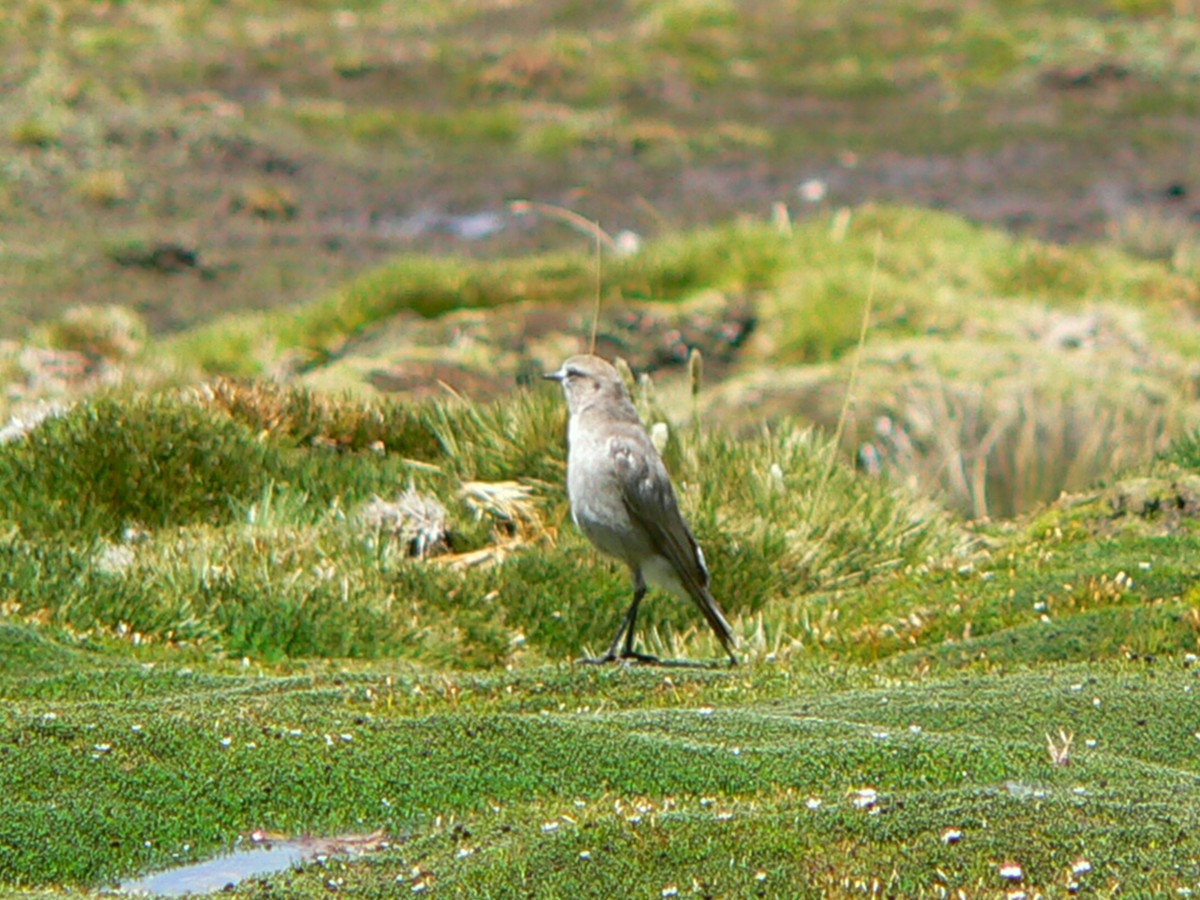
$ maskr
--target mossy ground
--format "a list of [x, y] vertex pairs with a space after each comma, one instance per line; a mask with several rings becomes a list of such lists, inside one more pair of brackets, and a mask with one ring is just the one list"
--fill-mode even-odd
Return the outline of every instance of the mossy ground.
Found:
[[[3, 786], [9, 800], [0, 843], [8, 885], [89, 884], [204, 856], [257, 827], [291, 834], [388, 830], [395, 846], [349, 866], [336, 860], [243, 886], [243, 896], [318, 896], [331, 888], [377, 896], [419, 884], [451, 896], [656, 896], [671, 888], [713, 896], [855, 895], [864, 892], [933, 896], [944, 889], [991, 896], [1007, 886], [999, 865], [1017, 863], [1025, 889], [1045, 894], [1170, 893], [1197, 883], [1195, 728], [1197, 675], [1177, 656], [1044, 667], [1036, 671], [895, 681], [855, 667], [824, 676], [800, 666], [764, 663], [736, 672], [594, 671], [557, 667], [479, 676], [391, 667], [369, 673], [326, 666], [283, 677], [261, 672], [207, 674], [173, 665], [99, 664], [88, 654], [47, 645], [26, 630], [5, 626], [6, 646], [26, 644], [22, 674], [5, 673]], [[1068, 765], [1054, 763], [1046, 738], [1072, 741]]]

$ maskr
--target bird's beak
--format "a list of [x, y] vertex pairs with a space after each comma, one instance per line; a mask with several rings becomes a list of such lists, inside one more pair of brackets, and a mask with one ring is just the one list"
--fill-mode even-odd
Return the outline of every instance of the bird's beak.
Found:
[[561, 369], [557, 371], [543, 374], [544, 379], [561, 382], [565, 378], [565, 374]]

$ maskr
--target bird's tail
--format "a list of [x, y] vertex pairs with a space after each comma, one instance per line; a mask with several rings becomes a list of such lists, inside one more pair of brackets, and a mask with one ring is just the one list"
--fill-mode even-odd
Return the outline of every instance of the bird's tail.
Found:
[[717, 601], [706, 587], [702, 587], [696, 594], [695, 598], [711, 628], [720, 641], [728, 655], [732, 664], [736, 665], [738, 661], [734, 653], [735, 639], [732, 627], [727, 620]]

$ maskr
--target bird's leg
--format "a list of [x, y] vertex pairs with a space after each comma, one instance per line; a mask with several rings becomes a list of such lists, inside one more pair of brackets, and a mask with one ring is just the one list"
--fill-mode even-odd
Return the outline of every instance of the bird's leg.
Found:
[[[621, 654], [621, 659], [631, 659], [639, 662], [650, 663], [660, 662], [657, 657], [637, 652], [633, 648], [635, 636], [635, 624], [640, 603], [647, 592], [647, 588], [639, 573], [636, 579], [634, 598], [623, 625], [624, 637], [624, 644]], [[609, 650], [610, 654], [614, 652], [621, 638], [621, 633], [619, 632]]]
[[614, 662], [620, 659], [631, 659], [641, 662], [653, 663], [659, 661], [655, 657], [633, 651], [634, 630], [640, 604], [647, 591], [647, 587], [640, 577], [636, 576], [634, 598], [606, 653], [600, 657], [581, 659], [580, 664], [604, 664]]

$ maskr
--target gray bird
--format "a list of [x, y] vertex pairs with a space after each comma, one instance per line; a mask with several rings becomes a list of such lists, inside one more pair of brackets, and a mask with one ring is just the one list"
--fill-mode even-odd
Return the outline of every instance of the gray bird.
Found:
[[640, 604], [647, 591], [647, 582], [695, 601], [729, 656], [732, 665], [737, 663], [732, 629], [709, 589], [709, 576], [704, 557], [680, 510], [667, 469], [641, 422], [622, 377], [612, 365], [595, 355], [576, 355], [565, 361], [559, 370], [543, 377], [561, 382], [569, 406], [567, 487], [574, 521], [587, 538], [604, 553], [622, 560], [633, 574], [634, 594], [631, 606], [604, 656], [583, 662], [606, 663], [625, 658], [654, 663], [660, 660], [634, 651], [635, 624]]

